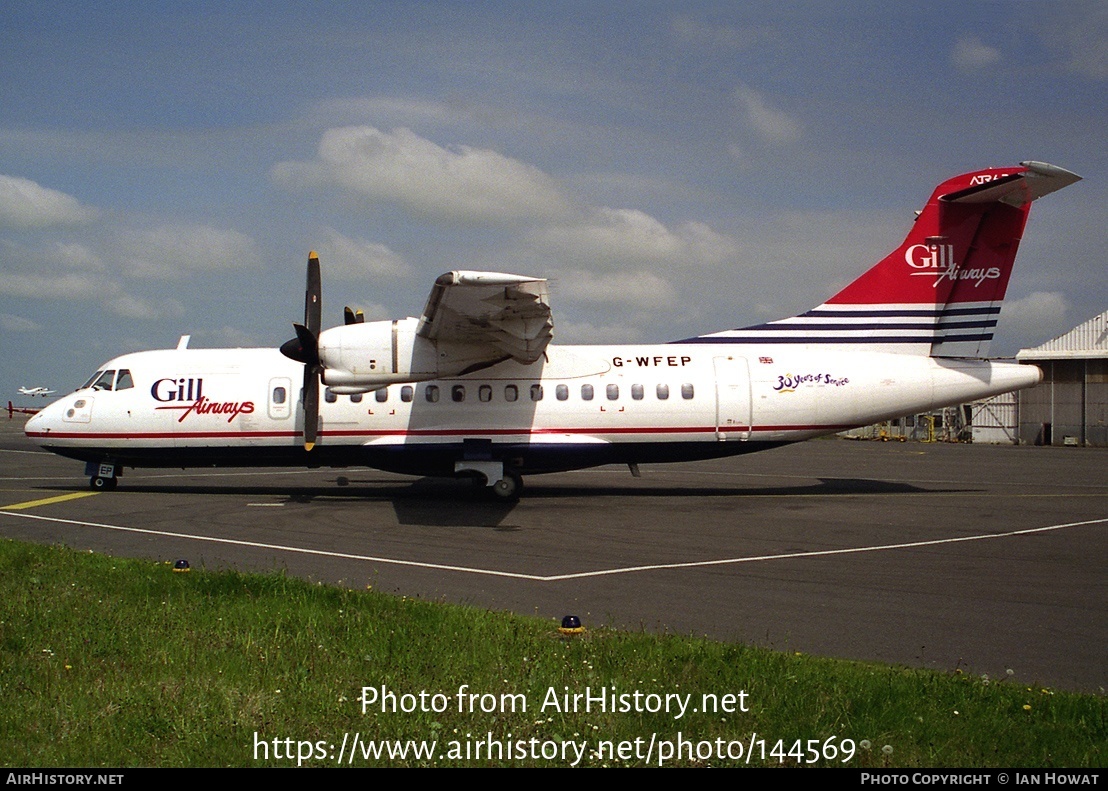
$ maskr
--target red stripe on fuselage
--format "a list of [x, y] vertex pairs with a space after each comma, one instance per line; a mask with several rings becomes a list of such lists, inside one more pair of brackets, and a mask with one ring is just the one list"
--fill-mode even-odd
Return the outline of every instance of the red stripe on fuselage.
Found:
[[[632, 435], [711, 433], [719, 431], [730, 433], [742, 432], [799, 431], [822, 430], [838, 431], [856, 427], [852, 424], [832, 425], [807, 425], [741, 426], [643, 427], [577, 428], [513, 429], [445, 429], [320, 431], [320, 437], [424, 437], [535, 436], [568, 434], [581, 435], [600, 435], [609, 434]], [[234, 439], [289, 438], [302, 436], [299, 432], [174, 432], [120, 433], [98, 432], [53, 432], [28, 432], [27, 437], [42, 439], [58, 438], [63, 439]]]

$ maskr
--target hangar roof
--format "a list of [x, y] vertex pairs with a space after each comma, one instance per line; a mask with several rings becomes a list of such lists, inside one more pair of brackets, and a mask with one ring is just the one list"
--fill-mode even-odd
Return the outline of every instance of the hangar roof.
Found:
[[1108, 358], [1108, 311], [1105, 311], [1062, 335], [1033, 348], [1022, 349], [1017, 355], [1017, 360], [1024, 361], [1067, 359]]

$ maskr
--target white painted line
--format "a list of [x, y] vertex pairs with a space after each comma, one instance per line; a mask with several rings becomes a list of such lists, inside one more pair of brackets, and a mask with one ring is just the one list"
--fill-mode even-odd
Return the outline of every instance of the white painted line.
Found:
[[279, 503], [246, 503], [247, 507], [283, 507], [286, 503], [281, 502]]
[[852, 554], [1006, 538], [1042, 533], [1083, 526], [1108, 523], [1108, 518], [1090, 520], [998, 533], [872, 546], [699, 561], [624, 567], [556, 575], [538, 575], [353, 554], [247, 541], [72, 520], [11, 511], [0, 511], [0, 516], [8, 516], [111, 530], [256, 548], [301, 554], [331, 557], [411, 567], [460, 572], [482, 575], [548, 582], [660, 570], [706, 567], [755, 562]]

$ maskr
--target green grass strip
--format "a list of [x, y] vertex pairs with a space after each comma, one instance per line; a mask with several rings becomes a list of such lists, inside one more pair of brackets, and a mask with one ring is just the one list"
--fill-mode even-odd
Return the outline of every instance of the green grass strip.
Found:
[[[174, 574], [172, 566], [2, 540], [0, 550], [0, 762], [8, 766], [56, 767], [309, 766], [352, 766], [703, 765], [902, 767], [1103, 767], [1108, 753], [1108, 700], [998, 680], [809, 657], [699, 639], [598, 629], [566, 638], [551, 621], [315, 584], [278, 574], [194, 571]], [[362, 687], [375, 689], [376, 700], [363, 713]], [[581, 696], [567, 711], [564, 694], [594, 696], [588, 710]]]

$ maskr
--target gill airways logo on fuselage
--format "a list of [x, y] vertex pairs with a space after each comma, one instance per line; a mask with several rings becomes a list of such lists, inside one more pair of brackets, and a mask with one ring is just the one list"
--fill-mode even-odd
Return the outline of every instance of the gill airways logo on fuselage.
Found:
[[955, 259], [954, 244], [914, 244], [905, 249], [904, 260], [913, 270], [910, 274], [914, 276], [931, 276], [935, 278], [933, 286], [937, 288], [939, 284], [945, 280], [954, 281], [974, 280], [974, 287], [978, 287], [986, 280], [995, 280], [1001, 277], [1001, 267], [974, 268], [963, 269]]
[[233, 401], [215, 402], [203, 395], [203, 378], [165, 378], [157, 380], [151, 387], [150, 394], [158, 402], [170, 402], [163, 406], [157, 406], [156, 410], [178, 410], [182, 412], [177, 422], [181, 423], [191, 415], [226, 415], [228, 424], [240, 414], [253, 414], [255, 406], [252, 401]]

